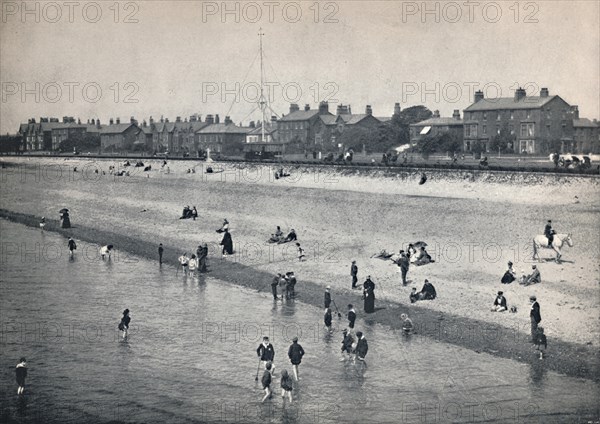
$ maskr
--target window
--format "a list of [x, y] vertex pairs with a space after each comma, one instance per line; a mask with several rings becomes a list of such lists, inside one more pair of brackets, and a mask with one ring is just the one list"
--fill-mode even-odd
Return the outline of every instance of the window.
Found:
[[483, 119], [484, 121], [487, 120], [487, 112], [483, 112]]
[[488, 126], [484, 125], [482, 127], [482, 134], [485, 135], [487, 134], [487, 127]]
[[496, 134], [500, 134], [500, 126], [498, 125], [496, 125]]
[[531, 119], [531, 112], [532, 111], [528, 110], [527, 109], [526, 116], [527, 119]]
[[520, 133], [521, 137], [533, 137], [534, 135], [534, 124], [532, 123], [524, 123], [522, 124], [521, 125], [521, 129]]
[[497, 114], [497, 121], [500, 121], [501, 119], [501, 114], [499, 111]]
[[509, 126], [509, 131], [511, 135], [514, 135], [514, 127], [511, 123]]

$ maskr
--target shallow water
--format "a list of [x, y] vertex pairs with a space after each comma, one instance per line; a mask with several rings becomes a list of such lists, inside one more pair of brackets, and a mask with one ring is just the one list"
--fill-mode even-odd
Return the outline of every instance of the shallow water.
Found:
[[[98, 246], [79, 242], [74, 260], [69, 260], [64, 237], [0, 220], [2, 247], [0, 254], [1, 301], [1, 363], [0, 394], [3, 421], [75, 423], [84, 422], [290, 422], [309, 423], [358, 422], [389, 423], [408, 422], [577, 422], [598, 419], [599, 386], [587, 380], [566, 377], [545, 370], [543, 360], [529, 365], [436, 342], [416, 336], [405, 338], [384, 327], [357, 320], [356, 329], [364, 331], [370, 347], [366, 369], [339, 361], [340, 332], [347, 323], [334, 317], [335, 334], [329, 336], [323, 331], [322, 310], [300, 303], [275, 302], [267, 295], [206, 277], [185, 277], [173, 268], [116, 250], [110, 262], [99, 259]], [[264, 334], [269, 334], [276, 350], [273, 400], [260, 404], [262, 390], [254, 380], [257, 369], [256, 348]], [[298, 336], [306, 352], [300, 371], [301, 381], [294, 386], [294, 404], [283, 407], [279, 387], [280, 370], [291, 369], [286, 352], [293, 336]], [[27, 357], [29, 372], [24, 399], [17, 399], [14, 367], [21, 355]], [[116, 328], [124, 308], [130, 308], [132, 318], [128, 340], [123, 342]]]

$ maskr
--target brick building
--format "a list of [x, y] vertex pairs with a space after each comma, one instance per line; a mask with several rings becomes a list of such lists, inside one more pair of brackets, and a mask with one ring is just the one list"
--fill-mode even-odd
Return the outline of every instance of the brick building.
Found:
[[414, 124], [410, 124], [409, 128], [411, 145], [417, 144], [423, 137], [440, 135], [448, 133], [453, 133], [462, 144], [464, 131], [463, 126], [463, 121], [461, 118], [459, 110], [454, 110], [453, 117], [440, 117], [439, 111], [437, 109], [431, 118]]

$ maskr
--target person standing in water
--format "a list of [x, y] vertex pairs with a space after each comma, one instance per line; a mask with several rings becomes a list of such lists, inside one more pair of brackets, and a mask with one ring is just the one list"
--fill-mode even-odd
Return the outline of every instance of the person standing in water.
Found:
[[283, 370], [281, 375], [281, 379], [282, 397], [284, 404], [285, 402], [285, 396], [287, 395], [290, 403], [292, 403], [292, 393], [293, 387], [292, 380], [288, 374], [287, 370]]
[[69, 236], [68, 242], [68, 246], [70, 253], [70, 257], [73, 257], [73, 251], [78, 248], [74, 240], [70, 237]]
[[265, 395], [262, 400], [263, 404], [267, 398], [271, 399], [272, 395], [270, 387], [272, 380], [271, 370], [272, 366], [271, 362], [267, 362], [265, 368], [261, 381]]
[[349, 326], [350, 329], [353, 329], [355, 324], [356, 316], [356, 312], [352, 304], [348, 304], [348, 309], [347, 318], [349, 322], [348, 326]]
[[288, 356], [292, 364], [293, 371], [294, 375], [296, 381], [299, 381], [298, 371], [298, 367], [305, 353], [302, 347], [298, 342], [298, 338], [294, 336], [293, 341], [288, 350]]
[[163, 245], [164, 244], [160, 243], [158, 249], [159, 261], [159, 265], [162, 265], [162, 259], [164, 250]]
[[368, 344], [366, 339], [361, 331], [356, 332], [357, 340], [357, 345], [355, 349], [355, 360], [358, 360], [363, 363], [366, 368], [365, 356], [366, 357], [368, 350]]
[[325, 309], [324, 319], [324, 323], [327, 330], [330, 334], [332, 331], [332, 327], [331, 329], [332, 321], [332, 315], [331, 310], [329, 307]]
[[18, 389], [17, 394], [22, 396], [24, 392], [25, 380], [27, 376], [27, 372], [26, 361], [25, 357], [21, 357], [19, 361], [20, 361], [16, 366], [16, 381], [18, 385]]
[[118, 327], [119, 330], [123, 332], [123, 339], [126, 339], [127, 337], [129, 324], [131, 319], [129, 315], [129, 309], [125, 309], [123, 313], [123, 316], [120, 323]]
[[325, 290], [324, 297], [324, 306], [325, 308], [329, 308], [331, 303], [331, 299], [330, 286], [328, 285]]
[[345, 329], [343, 331], [343, 336], [341, 352], [342, 356], [340, 360], [341, 361], [345, 361], [347, 355], [349, 359], [351, 358], [352, 350], [352, 346], [354, 342], [354, 340], [352, 336], [348, 331], [349, 330]]
[[43, 233], [44, 229], [46, 222], [45, 217], [42, 217], [40, 221], [39, 225]]
[[110, 244], [102, 247], [101, 246], [100, 253], [102, 260], [105, 260], [105, 257], [108, 256], [109, 261], [111, 258], [111, 252], [113, 248], [113, 245]]
[[275, 366], [273, 364], [275, 352], [273, 345], [269, 341], [269, 337], [263, 336], [263, 341], [258, 347], [256, 352], [261, 361], [266, 364], [270, 364], [269, 371], [270, 369], [273, 374]]

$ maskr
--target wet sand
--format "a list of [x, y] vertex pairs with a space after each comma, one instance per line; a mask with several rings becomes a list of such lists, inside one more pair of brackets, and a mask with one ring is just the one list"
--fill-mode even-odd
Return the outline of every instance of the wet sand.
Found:
[[[481, 176], [469, 183], [435, 179], [417, 189], [413, 177], [373, 176], [313, 173], [297, 181], [274, 181], [265, 173], [258, 178], [229, 169], [230, 175], [184, 174], [190, 163], [171, 163], [171, 174], [153, 172], [148, 179], [141, 174], [122, 179], [108, 175], [86, 180], [62, 181], [41, 176], [36, 182], [34, 166], [3, 174], [2, 216], [37, 227], [41, 214], [48, 219], [47, 228], [90, 242], [113, 243], [118, 249], [154, 259], [158, 242], [165, 243], [165, 260], [173, 265], [181, 251], [192, 252], [201, 240], [211, 244], [210, 272], [217, 278], [269, 293], [273, 272], [296, 271], [300, 301], [322, 307], [323, 286], [330, 283], [338, 307], [354, 302], [362, 319], [398, 329], [400, 312], [409, 312], [421, 336], [524, 362], [538, 360], [531, 344], [527, 343], [529, 325], [527, 297], [535, 291], [542, 306], [542, 318], [550, 343], [546, 366], [561, 373], [598, 380], [598, 232], [598, 203], [590, 194], [597, 191], [597, 180], [580, 178], [566, 183], [564, 178], [543, 177], [556, 182], [525, 182], [523, 176], [512, 177], [516, 184], [484, 182], [498, 176]], [[541, 263], [543, 284], [528, 288], [498, 283], [508, 256], [525, 254], [510, 246], [530, 245], [532, 229], [543, 225], [546, 214], [551, 212], [556, 228], [569, 227], [574, 230], [575, 247], [564, 251], [564, 264]], [[438, 300], [411, 305], [408, 300], [409, 287], [400, 287], [397, 268], [388, 262], [367, 258], [383, 248], [396, 250], [402, 244], [423, 239], [433, 246], [439, 243], [437, 263], [410, 270], [409, 277], [419, 289], [425, 277], [437, 286]], [[507, 251], [495, 261], [472, 260], [452, 260], [443, 246], [456, 239], [464, 247], [472, 238], [473, 243], [494, 240]], [[369, 272], [377, 283], [376, 313], [363, 315], [359, 291], [350, 291], [349, 267], [351, 258], [359, 262], [359, 284]], [[294, 249], [263, 243], [278, 223], [285, 231], [294, 226], [309, 258], [298, 264]], [[214, 231], [227, 216], [238, 255], [222, 260], [216, 253], [219, 236]], [[519, 306], [518, 314], [491, 314], [489, 310], [496, 291], [504, 289], [510, 304]], [[73, 230], [58, 229], [58, 221], [49, 218], [64, 206], [71, 208]], [[177, 220], [183, 204], [197, 205], [200, 215], [199, 221]], [[529, 261], [518, 256], [516, 270], [531, 266]], [[543, 202], [549, 198], [556, 204], [550, 212]], [[107, 170], [109, 161], [99, 165]], [[516, 194], [502, 199], [508, 191]], [[325, 184], [323, 174], [332, 181]]]

